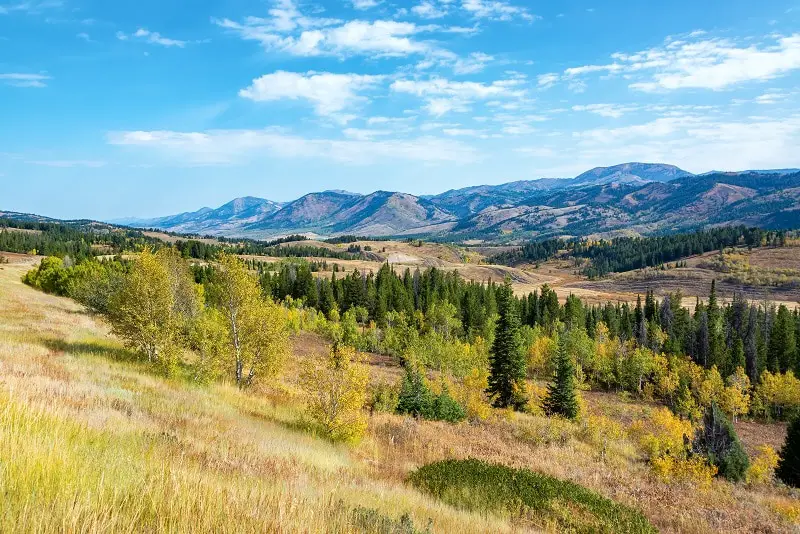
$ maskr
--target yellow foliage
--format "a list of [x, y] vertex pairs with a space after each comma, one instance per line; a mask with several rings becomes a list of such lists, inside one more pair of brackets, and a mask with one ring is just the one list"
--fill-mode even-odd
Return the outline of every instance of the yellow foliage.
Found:
[[749, 484], [764, 484], [770, 482], [774, 475], [774, 471], [778, 464], [779, 456], [773, 448], [767, 445], [760, 445], [758, 455], [752, 460], [746, 475], [746, 479]]
[[535, 375], [547, 375], [550, 369], [550, 364], [553, 360], [558, 348], [558, 341], [552, 337], [542, 334], [535, 338], [530, 347], [528, 355], [528, 365], [529, 371]]
[[309, 361], [301, 373], [301, 381], [306, 394], [306, 412], [309, 417], [323, 428], [329, 438], [335, 441], [358, 442], [363, 436], [367, 427], [367, 416], [363, 409], [366, 402], [369, 368], [361, 362], [352, 348], [343, 346], [333, 349], [324, 365], [320, 367]]
[[485, 398], [485, 392], [488, 386], [488, 370], [474, 368], [463, 380], [463, 384], [461, 388], [456, 388], [456, 398], [465, 408], [468, 420], [486, 420], [491, 413], [491, 409]]
[[771, 505], [772, 509], [777, 513], [789, 521], [796, 524], [800, 524], [800, 503], [795, 500], [787, 500], [789, 499], [772, 502]]
[[704, 407], [711, 406], [712, 402], [720, 402], [724, 392], [725, 387], [724, 382], [716, 366], [713, 366], [706, 374], [705, 378], [700, 385], [698, 393], [699, 401], [700, 405]]
[[741, 415], [745, 415], [749, 412], [750, 406], [750, 381], [745, 371], [742, 367], [738, 367], [735, 373], [727, 378], [728, 385], [723, 391], [719, 400], [721, 409], [735, 420]]
[[767, 415], [773, 415], [781, 416], [785, 410], [800, 407], [800, 381], [790, 372], [783, 374], [766, 371], [761, 374], [760, 380], [755, 390], [753, 402], [755, 411], [763, 412]]
[[630, 431], [637, 440], [646, 456], [651, 460], [664, 456], [672, 456], [678, 458], [685, 457], [686, 451], [685, 438], [690, 438], [693, 434], [693, 429], [691, 423], [676, 416], [668, 408], [659, 408], [653, 411], [649, 421], [638, 420], [632, 425]]
[[693, 483], [704, 489], [709, 489], [712, 481], [717, 472], [717, 467], [708, 464], [705, 458], [697, 456], [686, 458], [678, 458], [666, 455], [651, 460], [651, 465], [655, 474], [665, 483], [686, 482]]

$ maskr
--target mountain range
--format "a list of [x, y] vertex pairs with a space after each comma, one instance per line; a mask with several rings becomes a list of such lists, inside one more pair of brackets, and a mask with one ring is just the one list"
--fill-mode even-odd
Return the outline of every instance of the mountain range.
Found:
[[380, 191], [364, 195], [342, 191], [313, 192], [291, 202], [283, 203], [252, 197], [238, 198], [216, 209], [206, 208], [193, 212], [147, 220], [137, 219], [116, 220], [111, 222], [141, 228], [153, 228], [180, 233], [234, 237], [265, 238], [297, 233], [324, 236], [351, 234], [362, 236], [421, 236], [465, 241], [474, 240], [501, 242], [552, 236], [607, 236], [622, 233], [648, 234], [724, 224], [743, 224], [772, 228], [800, 227], [800, 170], [792, 169], [694, 174], [667, 164], [627, 163], [622, 165], [595, 168], [574, 178], [550, 178], [462, 188], [431, 196], [415, 196], [407, 193]]

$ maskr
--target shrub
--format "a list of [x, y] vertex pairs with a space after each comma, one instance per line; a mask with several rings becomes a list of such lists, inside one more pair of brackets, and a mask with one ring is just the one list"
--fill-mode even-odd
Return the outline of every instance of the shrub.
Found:
[[449, 393], [446, 387], [443, 387], [442, 392], [433, 400], [433, 419], [454, 423], [462, 422], [466, 417], [466, 413], [464, 409]]
[[443, 383], [440, 394], [436, 395], [430, 390], [421, 371], [409, 364], [402, 381], [397, 408], [397, 413], [410, 415], [430, 420], [438, 420], [456, 423], [464, 420], [467, 414], [465, 410], [449, 393], [447, 386]]
[[358, 360], [354, 350], [348, 347], [334, 347], [322, 368], [309, 364], [304, 370], [301, 377], [307, 397], [307, 414], [324, 429], [328, 437], [333, 441], [356, 442], [362, 438], [367, 426], [367, 421], [363, 409], [366, 399], [366, 390], [369, 379], [369, 368]]
[[800, 417], [796, 417], [789, 426], [785, 443], [780, 452], [780, 458], [776, 470], [776, 474], [779, 479], [789, 486], [800, 487]]
[[657, 531], [640, 512], [615, 502], [572, 482], [564, 481], [525, 469], [515, 469], [474, 459], [466, 460], [447, 460], [426, 465], [411, 474], [410, 480], [413, 485], [453, 506], [479, 512], [503, 512], [515, 515], [523, 514], [539, 528], [549, 530], [584, 532], [636, 532], [649, 533]]
[[702, 427], [695, 437], [693, 448], [694, 452], [706, 455], [710, 464], [717, 466], [719, 475], [733, 482], [744, 481], [749, 465], [749, 459], [731, 423], [716, 403], [712, 402], [711, 407], [707, 410]]
[[761, 445], [759, 448], [759, 453], [752, 461], [746, 475], [746, 479], [749, 484], [765, 484], [771, 481], [779, 461], [779, 456], [773, 448], [767, 445]]
[[412, 520], [408, 514], [403, 514], [398, 521], [384, 515], [375, 509], [359, 507], [353, 510], [351, 524], [355, 528], [354, 532], [376, 534], [426, 534], [430, 533], [430, 526], [423, 531], [416, 529]]
[[406, 368], [401, 384], [397, 408], [397, 413], [430, 419], [432, 415], [433, 396], [425, 381], [423, 374], [419, 369], [410, 364]]
[[713, 478], [717, 473], [717, 466], [709, 465], [705, 458], [698, 456], [694, 456], [686, 458], [677, 458], [673, 456], [666, 455], [655, 458], [651, 461], [651, 465], [655, 474], [663, 481], [667, 483], [680, 482], [688, 482], [696, 484], [702, 488], [709, 489]]
[[392, 413], [397, 410], [399, 399], [399, 393], [396, 387], [392, 385], [384, 383], [379, 383], [372, 388], [370, 401], [368, 402], [368, 406], [371, 412], [383, 412]]

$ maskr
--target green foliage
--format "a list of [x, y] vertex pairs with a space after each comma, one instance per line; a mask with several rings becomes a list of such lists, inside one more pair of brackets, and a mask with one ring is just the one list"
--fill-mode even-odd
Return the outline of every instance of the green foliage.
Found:
[[749, 467], [749, 459], [738, 437], [732, 424], [714, 401], [705, 414], [702, 427], [695, 437], [693, 448], [694, 452], [705, 455], [711, 465], [717, 466], [719, 475], [733, 482], [739, 482], [745, 480], [746, 474]]
[[392, 413], [398, 410], [399, 398], [399, 391], [395, 386], [384, 383], [379, 383], [373, 386], [371, 393], [371, 398], [368, 403], [371, 412], [379, 412]]
[[433, 413], [433, 419], [444, 421], [451, 423], [457, 423], [466, 419], [466, 411], [449, 393], [446, 387], [443, 387], [442, 392], [434, 398], [432, 409]]
[[433, 396], [425, 381], [423, 374], [419, 369], [410, 364], [406, 366], [404, 375], [402, 379], [397, 407], [397, 413], [409, 415], [426, 419], [433, 419]]
[[786, 440], [780, 452], [778, 465], [775, 472], [776, 476], [787, 485], [800, 488], [800, 417], [795, 417], [793, 421], [789, 424]]
[[431, 530], [429, 525], [424, 531], [416, 528], [411, 517], [407, 514], [403, 514], [398, 521], [382, 514], [377, 510], [363, 507], [359, 507], [352, 511], [352, 524], [355, 533], [372, 534], [430, 534]]
[[426, 465], [411, 474], [410, 480], [413, 485], [450, 505], [483, 513], [507, 513], [513, 516], [521, 515], [540, 529], [577, 532], [606, 532], [653, 533], [657, 531], [640, 512], [617, 503], [579, 485], [524, 469], [520, 470], [471, 459], [467, 460], [447, 460]]
[[462, 421], [466, 418], [466, 411], [449, 393], [446, 387], [442, 387], [442, 392], [435, 396], [428, 386], [422, 373], [419, 369], [409, 364], [406, 368], [401, 384], [396, 411], [400, 414], [404, 414], [429, 420], [439, 420], [454, 423]]
[[576, 390], [575, 368], [571, 357], [568, 353], [562, 336], [559, 342], [559, 347], [556, 360], [556, 368], [553, 381], [548, 386], [547, 395], [543, 402], [543, 408], [548, 415], [555, 415], [574, 420], [578, 416], [579, 408]]

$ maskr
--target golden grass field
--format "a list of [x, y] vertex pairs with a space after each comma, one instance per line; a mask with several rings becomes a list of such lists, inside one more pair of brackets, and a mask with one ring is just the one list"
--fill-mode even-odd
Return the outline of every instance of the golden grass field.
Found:
[[[498, 413], [483, 423], [452, 425], [385, 414], [371, 415], [367, 437], [356, 447], [332, 444], [302, 429], [302, 405], [296, 377], [300, 359], [316, 357], [326, 349], [320, 337], [304, 333], [294, 339], [294, 354], [281, 378], [244, 393], [227, 384], [197, 387], [184, 378], [166, 379], [155, 375], [120, 345], [104, 324], [67, 299], [46, 295], [23, 285], [19, 279], [35, 260], [29, 257], [10, 255], [11, 264], [0, 266], [0, 494], [0, 532], [360, 532], [351, 523], [351, 509], [363, 505], [395, 519], [408, 512], [418, 528], [447, 533], [537, 531], [533, 525], [503, 516], [483, 516], [451, 508], [413, 489], [404, 481], [411, 470], [434, 460], [472, 457], [536, 470], [583, 485], [640, 510], [663, 532], [800, 532], [800, 500], [775, 485], [751, 487], [715, 480], [708, 490], [688, 484], [668, 485], [653, 476], [632, 442], [622, 432], [597, 433], [589, 424], [557, 422], [538, 416]], [[586, 393], [587, 412], [606, 417], [623, 430], [652, 407], [607, 393]], [[780, 445], [786, 429], [780, 425], [741, 423], [740, 431], [749, 451], [761, 444]], [[400, 371], [384, 358], [372, 357], [373, 380], [393, 380]]]

